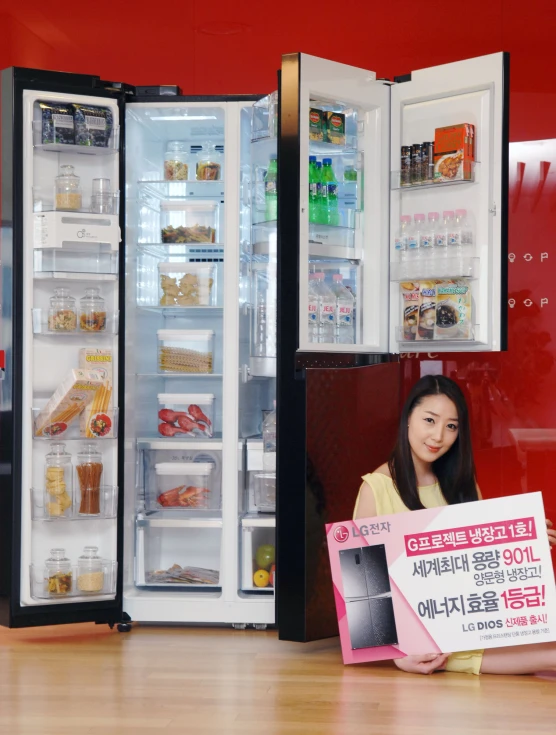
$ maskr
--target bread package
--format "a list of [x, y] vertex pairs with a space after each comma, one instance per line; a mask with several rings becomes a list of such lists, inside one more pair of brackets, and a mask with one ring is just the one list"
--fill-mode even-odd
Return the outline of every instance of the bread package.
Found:
[[73, 369], [68, 374], [48, 401], [46, 405], [40, 412], [35, 422], [35, 436], [59, 436], [64, 434], [68, 427], [94, 399], [98, 389], [104, 385], [103, 375], [98, 372], [84, 369]]

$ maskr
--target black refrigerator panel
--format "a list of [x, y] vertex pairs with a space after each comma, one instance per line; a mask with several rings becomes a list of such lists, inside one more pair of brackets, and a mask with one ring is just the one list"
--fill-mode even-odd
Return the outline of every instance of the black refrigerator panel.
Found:
[[376, 637], [372, 621], [368, 598], [359, 600], [346, 601], [346, 611], [350, 636], [352, 650], [373, 647], [376, 645]]
[[391, 589], [386, 556], [386, 549], [383, 544], [364, 547], [361, 549], [368, 593], [369, 597], [381, 595], [389, 593]]
[[370, 611], [375, 639], [375, 646], [397, 645], [398, 641], [392, 598], [391, 596], [373, 598], [369, 599]]
[[369, 596], [364, 562], [363, 561], [363, 549], [360, 548], [340, 550], [340, 562], [342, 574], [343, 591], [345, 600], [352, 599], [363, 598]]

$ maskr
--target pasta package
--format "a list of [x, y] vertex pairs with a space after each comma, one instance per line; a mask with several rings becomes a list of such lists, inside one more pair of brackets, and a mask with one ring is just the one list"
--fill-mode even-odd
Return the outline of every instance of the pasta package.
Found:
[[419, 306], [417, 340], [430, 340], [434, 339], [434, 332], [435, 328], [437, 299], [436, 297], [437, 285], [436, 281], [421, 281], [419, 288]]
[[46, 405], [40, 412], [35, 422], [35, 436], [44, 437], [57, 437], [63, 435], [71, 423], [93, 402], [99, 388], [105, 384], [102, 374], [93, 370], [73, 369], [68, 374], [48, 401]]
[[79, 367], [85, 369], [92, 369], [101, 375], [104, 381], [103, 390], [99, 390], [98, 401], [96, 395], [89, 409], [83, 411], [80, 417], [80, 435], [87, 438], [103, 438], [113, 436], [114, 428], [113, 424], [114, 418], [112, 389], [113, 383], [113, 357], [112, 350], [106, 349], [82, 348], [79, 353]]
[[437, 284], [437, 294], [435, 339], [472, 339], [473, 335], [472, 324], [472, 306], [470, 280], [465, 279], [443, 281]]

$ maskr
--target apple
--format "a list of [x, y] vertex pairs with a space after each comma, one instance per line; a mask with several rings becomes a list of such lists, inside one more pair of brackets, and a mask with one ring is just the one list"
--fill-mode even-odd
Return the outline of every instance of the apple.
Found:
[[268, 570], [271, 565], [275, 563], [275, 546], [268, 544], [264, 544], [257, 548], [255, 557], [257, 565], [260, 569]]

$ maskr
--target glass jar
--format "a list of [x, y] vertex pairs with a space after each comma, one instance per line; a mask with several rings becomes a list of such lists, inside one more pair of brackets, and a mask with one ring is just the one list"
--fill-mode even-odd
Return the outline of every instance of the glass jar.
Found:
[[221, 180], [221, 154], [216, 151], [216, 146], [211, 143], [206, 143], [202, 148], [198, 155], [196, 167], [196, 177], [198, 181]]
[[178, 141], [170, 141], [167, 145], [167, 149], [165, 154], [164, 167], [164, 180], [179, 180], [184, 181], [188, 179], [188, 172], [187, 157], [188, 149], [185, 143]]
[[71, 332], [77, 330], [77, 323], [76, 300], [70, 294], [69, 289], [61, 287], [54, 289], [54, 296], [50, 298], [50, 306], [48, 316], [48, 331], [53, 332]]
[[65, 449], [65, 443], [52, 443], [51, 451], [46, 455], [45, 460], [46, 465], [45, 472], [46, 509], [49, 516], [54, 517], [70, 517], [72, 505], [72, 481], [73, 477], [71, 456]]
[[100, 295], [100, 288], [93, 287], [85, 290], [85, 295], [80, 301], [80, 325], [81, 331], [93, 332], [106, 331], [106, 313], [104, 300]]
[[101, 495], [101, 481], [103, 469], [102, 456], [96, 448], [94, 444], [87, 444], [77, 455], [77, 464], [76, 468], [80, 494], [80, 501], [79, 514], [88, 516], [93, 515], [100, 515], [101, 511], [100, 497]]
[[80, 185], [80, 178], [74, 174], [74, 166], [70, 165], [62, 165], [60, 168], [60, 174], [55, 179], [55, 210], [76, 211], [81, 210], [82, 204], [82, 193]]
[[72, 590], [72, 570], [71, 561], [65, 555], [65, 549], [61, 548], [55, 548], [50, 551], [51, 556], [45, 561], [47, 580], [47, 588], [49, 595], [59, 597], [68, 595]]
[[104, 573], [102, 559], [98, 555], [98, 547], [92, 546], [85, 546], [83, 555], [78, 558], [78, 569], [77, 588], [79, 592], [88, 593], [101, 593], [104, 586]]
[[90, 209], [92, 213], [103, 214], [113, 214], [114, 200], [111, 190], [111, 184], [110, 179], [104, 178], [95, 178], [92, 182], [92, 188], [91, 205]]

